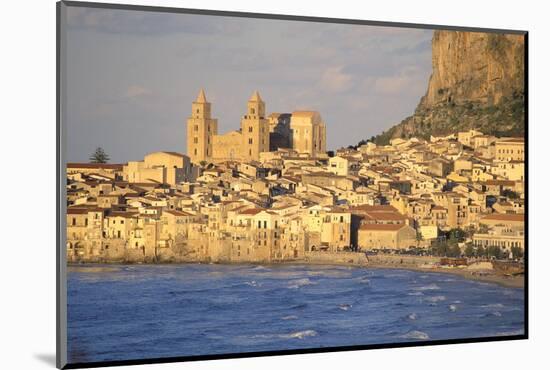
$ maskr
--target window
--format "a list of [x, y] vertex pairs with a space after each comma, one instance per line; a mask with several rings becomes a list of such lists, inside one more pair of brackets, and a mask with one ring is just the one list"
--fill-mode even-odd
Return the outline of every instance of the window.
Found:
[[250, 126], [248, 130], [248, 132], [253, 132], [253, 126]]
[[194, 131], [198, 131], [198, 125], [195, 125], [194, 127]]
[[194, 144], [198, 144], [198, 137], [195, 137], [194, 140]]
[[75, 226], [76, 224], [76, 218], [73, 217], [72, 220], [72, 226]]
[[250, 111], [253, 116], [255, 113], [255, 109], [253, 108], [252, 107]]
[[200, 113], [200, 109], [196, 109], [196, 112], [197, 114]]
[[197, 155], [197, 150], [195, 147], [194, 151], [194, 155]]
[[249, 138], [248, 142], [249, 144], [253, 144], [253, 139], [251, 138]]
[[85, 222], [85, 226], [88, 226], [88, 220], [86, 217]]
[[264, 221], [264, 228], [267, 228], [267, 221]]
[[124, 220], [120, 220], [120, 224], [124, 224]]

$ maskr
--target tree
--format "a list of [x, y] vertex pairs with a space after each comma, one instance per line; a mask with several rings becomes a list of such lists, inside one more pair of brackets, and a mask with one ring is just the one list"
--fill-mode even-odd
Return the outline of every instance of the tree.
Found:
[[479, 257], [487, 257], [487, 250], [481, 245], [477, 247], [476, 252], [476, 256]]
[[487, 248], [487, 252], [488, 256], [493, 257], [497, 259], [501, 259], [503, 257], [503, 253], [502, 249], [498, 246], [490, 246]]
[[474, 248], [472, 243], [467, 243], [464, 253], [466, 257], [473, 257], [476, 255], [476, 251]]
[[508, 189], [505, 189], [502, 191], [502, 195], [510, 199], [517, 199], [519, 198], [519, 194], [516, 192], [512, 190]]
[[467, 235], [465, 231], [459, 228], [454, 228], [448, 231], [448, 238], [451, 240], [458, 242], [463, 242], [465, 239]]
[[420, 242], [424, 241], [423, 240], [423, 236], [421, 232], [417, 228], [416, 233], [416, 246], [418, 249]]
[[512, 246], [511, 249], [512, 255], [514, 259], [518, 259], [523, 257], [524, 253], [522, 249], [518, 246]]
[[94, 153], [89, 158], [91, 163], [107, 163], [110, 159], [110, 158], [105, 151], [101, 147], [97, 147]]

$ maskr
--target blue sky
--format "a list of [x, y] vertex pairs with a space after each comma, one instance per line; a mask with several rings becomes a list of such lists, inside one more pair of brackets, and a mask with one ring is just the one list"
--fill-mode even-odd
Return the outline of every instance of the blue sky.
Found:
[[194, 100], [200, 88], [204, 88], [222, 133], [239, 128], [240, 118], [244, 113], [247, 99], [257, 89], [266, 103], [266, 112], [289, 112], [302, 109], [319, 111], [327, 126], [328, 149], [335, 149], [378, 134], [412, 113], [426, 89], [431, 71], [431, 39], [433, 31], [382, 27], [274, 20], [69, 7], [67, 35], [67, 155], [70, 162], [85, 161], [97, 146], [102, 146], [111, 157], [111, 162], [139, 161], [146, 153], [162, 150], [186, 152], [185, 124]]

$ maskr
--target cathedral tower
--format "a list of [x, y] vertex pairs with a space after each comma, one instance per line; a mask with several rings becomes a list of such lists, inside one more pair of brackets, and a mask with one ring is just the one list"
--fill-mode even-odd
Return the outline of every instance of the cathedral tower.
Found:
[[217, 119], [211, 118], [211, 105], [207, 100], [203, 89], [201, 89], [196, 99], [192, 104], [192, 110], [191, 115], [187, 120], [187, 153], [193, 163], [199, 163], [202, 161], [209, 161], [212, 157], [212, 139], [213, 135], [217, 135]]
[[256, 90], [247, 103], [247, 112], [241, 120], [241, 131], [243, 140], [242, 157], [246, 160], [259, 160], [261, 152], [269, 152], [269, 123], [265, 116], [265, 104], [262, 100], [258, 92]]

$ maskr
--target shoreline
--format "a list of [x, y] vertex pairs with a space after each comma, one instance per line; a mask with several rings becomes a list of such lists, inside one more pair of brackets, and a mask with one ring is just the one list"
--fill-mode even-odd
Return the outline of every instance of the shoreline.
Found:
[[525, 275], [508, 275], [492, 270], [468, 270], [464, 268], [451, 267], [447, 268], [435, 266], [429, 268], [412, 265], [400, 265], [380, 263], [366, 263], [356, 264], [343, 262], [311, 261], [298, 261], [272, 262], [268, 263], [262, 262], [240, 262], [236, 263], [226, 262], [221, 263], [201, 262], [161, 262], [157, 263], [129, 262], [122, 261], [112, 262], [85, 262], [79, 263], [71, 262], [67, 263], [67, 272], [77, 272], [81, 266], [87, 269], [92, 269], [96, 272], [106, 272], [115, 271], [115, 266], [132, 265], [177, 265], [200, 264], [239, 265], [272, 266], [287, 265], [343, 266], [359, 268], [372, 269], [405, 270], [426, 273], [437, 273], [448, 274], [458, 276], [468, 280], [496, 284], [504, 287], [524, 289], [525, 281]]

